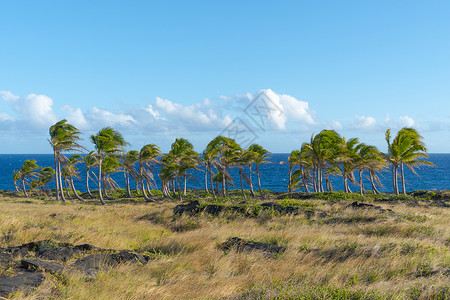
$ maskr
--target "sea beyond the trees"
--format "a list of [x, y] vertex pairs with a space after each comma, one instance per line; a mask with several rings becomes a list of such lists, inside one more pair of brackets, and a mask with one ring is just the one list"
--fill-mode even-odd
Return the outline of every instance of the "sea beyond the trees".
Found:
[[[443, 190], [450, 189], [450, 153], [440, 154], [432, 153], [428, 160], [436, 165], [436, 167], [421, 167], [416, 170], [419, 176], [415, 175], [409, 170], [405, 168], [406, 185], [407, 191], [422, 190]], [[36, 160], [38, 165], [42, 167], [54, 167], [53, 154], [0, 154], [0, 190], [14, 190], [14, 186], [12, 176], [14, 171], [20, 169], [25, 160], [30, 159]], [[261, 180], [262, 188], [273, 191], [283, 192], [287, 191], [288, 181], [288, 165], [280, 162], [286, 162], [290, 153], [272, 153], [269, 157], [270, 163], [261, 166]], [[204, 189], [204, 172], [201, 170], [191, 172], [195, 178], [189, 179], [188, 184], [189, 188], [198, 189]], [[392, 175], [390, 170], [382, 173], [380, 178], [384, 186], [379, 191], [392, 193]], [[77, 190], [86, 192], [85, 177], [85, 167], [83, 163], [78, 165], [80, 177], [74, 181]], [[342, 177], [332, 177], [333, 187], [337, 190], [343, 190], [343, 186]], [[239, 188], [239, 176], [237, 168], [231, 168], [230, 173], [235, 179], [235, 188]], [[117, 173], [112, 176], [121, 187], [125, 187], [123, 174]], [[370, 182], [364, 177], [365, 188], [370, 191]], [[155, 179], [159, 189], [161, 183], [157, 175]], [[358, 192], [358, 186], [351, 185], [352, 190]], [[49, 187], [54, 189], [54, 182], [50, 182]], [[257, 184], [255, 175], [253, 185]], [[95, 184], [93, 181], [92, 186], [95, 190]], [[156, 174], [160, 171], [156, 168]], [[133, 182], [131, 182], [133, 188], [135, 187]]]

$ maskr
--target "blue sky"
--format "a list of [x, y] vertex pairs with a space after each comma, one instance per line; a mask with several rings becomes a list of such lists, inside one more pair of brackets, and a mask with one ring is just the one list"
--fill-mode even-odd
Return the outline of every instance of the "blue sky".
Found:
[[[411, 126], [419, 130], [431, 152], [450, 152], [450, 1], [145, 1], [19, 1], [3, 1], [0, 13], [0, 153], [51, 153], [47, 140], [49, 126], [64, 117], [83, 131], [84, 143], [89, 148], [89, 136], [105, 126], [111, 126], [121, 131], [134, 150], [148, 143], [157, 143], [165, 152], [176, 137], [185, 137], [191, 140], [198, 151], [202, 151], [208, 141], [239, 120], [243, 122], [254, 140], [273, 152], [290, 152], [323, 128], [334, 129], [346, 137], [358, 137], [364, 142], [385, 150], [384, 133], [388, 127], [395, 131], [404, 126]], [[248, 109], [261, 92], [277, 110], [275, 115], [266, 114], [267, 119], [263, 126], [249, 117]]]

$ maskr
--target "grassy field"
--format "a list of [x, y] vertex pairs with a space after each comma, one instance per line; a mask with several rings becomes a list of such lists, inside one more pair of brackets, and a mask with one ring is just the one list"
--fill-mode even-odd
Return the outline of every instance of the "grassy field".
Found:
[[[89, 243], [102, 248], [125, 249], [144, 252], [155, 258], [145, 265], [123, 264], [103, 272], [94, 280], [71, 274], [56, 276], [47, 274], [44, 283], [32, 293], [17, 292], [9, 297], [13, 299], [195, 299], [393, 299], [450, 299], [450, 235], [448, 197], [438, 203], [425, 198], [399, 197], [377, 202], [373, 197], [362, 198], [358, 195], [345, 196], [341, 193], [315, 195], [312, 199], [297, 199], [298, 195], [271, 195], [269, 201], [298, 209], [297, 214], [285, 214], [272, 210], [254, 210], [261, 200], [245, 204], [253, 213], [226, 211], [216, 216], [204, 212], [191, 215], [173, 215], [173, 208], [180, 202], [167, 200], [155, 203], [146, 203], [139, 199], [110, 201], [107, 206], [100, 206], [97, 200], [90, 200], [85, 204], [73, 199], [63, 204], [47, 198], [21, 198], [2, 193], [0, 197], [0, 247], [14, 246], [29, 242], [49, 239], [59, 242], [69, 242], [75, 244]], [[264, 242], [286, 247], [283, 254], [269, 256], [260, 251], [246, 252], [223, 252], [218, 246], [231, 237], [239, 237], [247, 240]], [[203, 203], [216, 203], [222, 205], [234, 205], [244, 200], [236, 196], [230, 200], [191, 196]], [[388, 210], [348, 207], [355, 199], [376, 205]], [[0, 275], [7, 274], [8, 270], [0, 265]]]

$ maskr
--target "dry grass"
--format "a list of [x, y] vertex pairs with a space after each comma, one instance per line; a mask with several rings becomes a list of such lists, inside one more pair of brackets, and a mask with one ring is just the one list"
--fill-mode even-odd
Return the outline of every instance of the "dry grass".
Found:
[[[97, 279], [91, 280], [75, 275], [57, 276], [47, 275], [44, 284], [31, 294], [16, 293], [12, 299], [140, 299], [221, 298], [240, 299], [290, 298], [343, 299], [373, 298], [414, 299], [448, 299], [449, 295], [450, 241], [449, 208], [421, 206], [410, 207], [405, 204], [380, 205], [393, 210], [395, 214], [347, 208], [348, 202], [331, 203], [319, 200], [303, 200], [315, 202], [316, 215], [309, 219], [302, 215], [279, 215], [266, 211], [254, 218], [228, 213], [214, 217], [207, 215], [173, 217], [172, 209], [177, 203], [155, 203], [114, 204], [103, 207], [95, 203], [83, 204], [72, 202], [65, 204], [48, 201], [0, 196], [0, 247], [47, 239], [77, 244], [88, 243], [104, 248], [129, 249], [149, 252], [156, 259], [143, 266], [122, 265], [100, 274]], [[268, 257], [259, 251], [238, 253], [234, 251], [225, 254], [216, 246], [233, 236], [286, 246], [288, 250], [276, 257]], [[320, 211], [328, 214], [319, 216]]]

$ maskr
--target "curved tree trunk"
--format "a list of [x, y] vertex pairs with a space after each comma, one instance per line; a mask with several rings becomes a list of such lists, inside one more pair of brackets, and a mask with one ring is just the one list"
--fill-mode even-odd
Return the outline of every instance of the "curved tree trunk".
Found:
[[249, 183], [251, 195], [254, 199], [255, 197], [255, 195], [253, 187], [252, 176], [251, 164], [249, 164], [249, 179], [250, 185]]
[[305, 176], [305, 171], [303, 167], [302, 168], [301, 170], [302, 174], [302, 179], [304, 188], [307, 193], [309, 193], [309, 188], [308, 190], [307, 182]]
[[374, 170], [370, 170], [369, 172], [369, 176], [372, 188], [373, 193], [376, 194], [380, 194], [380, 193], [376, 187], [374, 180], [373, 171]]
[[262, 199], [265, 199], [265, 197], [262, 191], [260, 177], [260, 173], [258, 164], [255, 164], [256, 171], [258, 184], [260, 195]]
[[99, 199], [102, 205], [106, 205], [103, 198], [102, 191], [102, 159], [100, 156], [99, 162], [99, 166], [98, 183], [98, 187]]
[[209, 193], [208, 186], [207, 178], [208, 176], [208, 164], [209, 163], [205, 162], [205, 168], [204, 172], [205, 172], [204, 176], [205, 190], [206, 193]]
[[63, 190], [62, 171], [61, 173], [61, 164], [58, 160], [58, 174], [60, 186], [59, 184], [59, 190], [61, 194], [61, 199], [64, 203], [66, 201]]
[[22, 181], [23, 190], [25, 197], [29, 198], [27, 197], [29, 197], [26, 190], [25, 181], [23, 178]]
[[85, 202], [85, 199], [83, 198], [79, 195], [78, 194], [74, 185], [73, 178], [70, 178], [70, 183], [72, 190], [74, 194], [77, 199], [83, 202]]
[[229, 174], [228, 169], [228, 165], [225, 166], [225, 171], [226, 174], [223, 174], [225, 176], [223, 176], [225, 180], [226, 188], [226, 197], [229, 197], [229, 180], [226, 179], [226, 175], [227, 173], [228, 175]]
[[86, 174], [86, 185], [87, 191], [90, 197], [93, 198], [94, 198], [94, 197], [90, 190], [89, 183], [90, 176], [89, 173], [89, 169], [88, 167]]
[[59, 172], [57, 160], [57, 154], [55, 148], [54, 151], [54, 157], [55, 171], [55, 175], [56, 193], [56, 200], [59, 201], [60, 201], [59, 188], [60, 188], [58, 172]]

